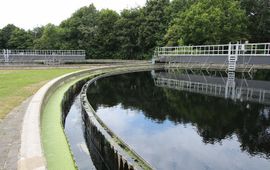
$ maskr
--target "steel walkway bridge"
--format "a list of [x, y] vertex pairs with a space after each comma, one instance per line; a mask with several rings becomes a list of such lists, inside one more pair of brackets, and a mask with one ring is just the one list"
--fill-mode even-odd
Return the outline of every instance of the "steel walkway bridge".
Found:
[[0, 51], [0, 63], [28, 63], [39, 62], [43, 62], [47, 64], [51, 64], [60, 63], [66, 61], [72, 61], [85, 60], [85, 51], [83, 50], [14, 50], [4, 49]]
[[162, 72], [158, 73], [152, 72], [152, 76], [154, 80], [155, 85], [159, 87], [163, 87], [177, 90], [181, 91], [185, 91], [207, 95], [212, 96], [233, 99], [231, 100], [248, 101], [255, 102], [270, 105], [270, 81], [248, 80], [244, 78], [239, 79], [235, 77], [235, 72], [229, 72], [226, 77], [221, 77], [223, 76], [218, 77], [201, 74], [202, 75], [196, 75], [187, 73], [174, 73]]
[[188, 63], [190, 68], [193, 64], [199, 64], [203, 65], [210, 64], [217, 64], [224, 65], [228, 71], [235, 71], [238, 65], [250, 66], [247, 69], [251, 69], [253, 65], [261, 65], [270, 64], [270, 43], [255, 43], [233, 44], [229, 44], [217, 45], [209, 45], [189, 46], [167, 47], [156, 47], [152, 61], [153, 63], [162, 62], [166, 63], [166, 67], [172, 68], [176, 67], [180, 64], [184, 63]]

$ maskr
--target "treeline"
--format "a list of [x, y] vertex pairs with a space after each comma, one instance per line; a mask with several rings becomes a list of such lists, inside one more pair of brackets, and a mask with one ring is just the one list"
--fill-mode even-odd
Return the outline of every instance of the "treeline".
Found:
[[251, 42], [270, 42], [270, 0], [169, 0], [148, 0], [143, 8], [125, 9], [119, 14], [112, 10], [106, 9], [98, 11], [93, 4], [86, 7], [82, 7], [69, 18], [65, 20], [58, 26], [51, 24], [29, 30], [22, 29], [10, 24], [0, 30], [0, 49], [86, 49], [88, 59], [90, 58], [146, 59], [151, 57], [154, 47], [159, 46], [192, 45], [201, 44], [216, 44], [248, 40]]

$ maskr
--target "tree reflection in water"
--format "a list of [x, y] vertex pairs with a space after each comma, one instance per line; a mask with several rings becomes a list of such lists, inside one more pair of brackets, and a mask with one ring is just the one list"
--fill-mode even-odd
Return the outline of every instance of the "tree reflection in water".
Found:
[[[170, 120], [176, 124], [185, 124], [190, 123], [197, 128], [197, 132], [202, 138], [203, 142], [213, 144], [236, 135], [241, 145], [241, 149], [253, 155], [261, 155], [267, 158], [270, 158], [270, 107], [259, 103], [243, 102], [188, 92], [174, 90], [167, 88], [156, 87], [150, 73], [146, 72], [143, 73], [133, 73], [109, 77], [102, 79], [91, 85], [88, 91], [88, 98], [95, 111], [101, 106], [112, 107], [121, 104], [126, 109], [133, 109], [142, 110], [147, 118], [158, 123], [161, 123], [166, 120]], [[269, 74], [263, 73], [262, 75], [254, 75], [263, 79], [270, 79], [264, 76]]]

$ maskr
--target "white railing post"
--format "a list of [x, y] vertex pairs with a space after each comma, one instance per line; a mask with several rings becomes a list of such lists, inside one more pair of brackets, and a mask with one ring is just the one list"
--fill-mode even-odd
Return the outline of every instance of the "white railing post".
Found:
[[230, 41], [228, 48], [228, 55], [231, 55], [232, 45], [231, 47], [231, 43]]
[[5, 63], [8, 63], [9, 61], [9, 50], [7, 48], [5, 51]]

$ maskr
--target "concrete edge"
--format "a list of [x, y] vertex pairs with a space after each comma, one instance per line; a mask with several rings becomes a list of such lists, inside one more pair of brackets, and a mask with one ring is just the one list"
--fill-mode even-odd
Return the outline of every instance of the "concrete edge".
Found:
[[[41, 137], [41, 131], [40, 127], [41, 121], [41, 114], [43, 110], [44, 105], [47, 101], [50, 95], [63, 83], [72, 79], [76, 77], [81, 77], [92, 71], [107, 69], [117, 68], [121, 65], [116, 65], [112, 66], [106, 66], [88, 69], [78, 71], [66, 74], [59, 77], [55, 78], [47, 83], [37, 91], [37, 92], [33, 97], [29, 104], [24, 117], [22, 125], [21, 139], [21, 143], [20, 152], [17, 164], [17, 170], [45, 170], [47, 166], [46, 165], [46, 160], [43, 151]], [[139, 64], [134, 64], [135, 67]], [[149, 65], [148, 63], [144, 65]]]

